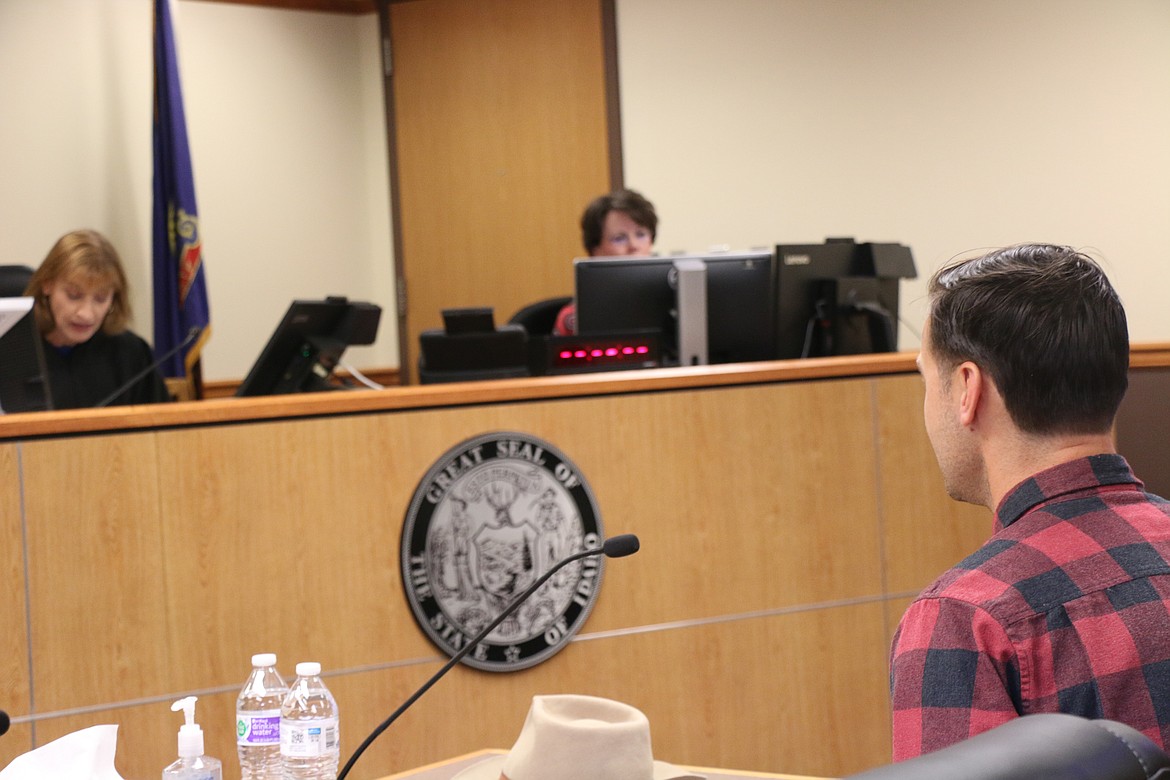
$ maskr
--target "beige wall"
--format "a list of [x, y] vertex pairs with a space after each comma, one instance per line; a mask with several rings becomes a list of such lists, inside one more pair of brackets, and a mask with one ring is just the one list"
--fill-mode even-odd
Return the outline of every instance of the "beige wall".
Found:
[[[346, 360], [364, 368], [397, 363], [389, 200], [377, 17], [286, 11], [186, 0], [173, 5], [212, 307], [213, 337], [205, 352], [205, 379], [241, 379], [291, 300], [337, 294], [378, 303], [391, 312], [381, 320], [378, 345], [349, 352]], [[134, 289], [135, 328], [149, 338], [152, 330], [150, 259], [151, 178], [152, 0], [2, 0], [0, 10], [0, 263], [38, 264], [59, 234], [82, 225], [106, 231], [121, 251]]]
[[[657, 202], [662, 218], [659, 246], [662, 251], [819, 240], [828, 235], [901, 241], [913, 247], [922, 274], [965, 249], [1028, 240], [1050, 240], [1095, 247], [1128, 305], [1135, 340], [1170, 340], [1170, 322], [1161, 303], [1170, 273], [1160, 254], [1170, 242], [1170, 7], [1164, 0], [996, 0], [970, 4], [933, 0], [617, 0], [625, 179]], [[181, 62], [207, 252], [215, 334], [206, 352], [205, 377], [211, 380], [241, 378], [290, 299], [339, 293], [374, 301], [386, 308], [377, 345], [348, 355], [357, 367], [394, 366], [398, 359], [376, 18], [265, 9], [183, 0], [177, 3]], [[137, 289], [138, 329], [149, 336], [150, 90], [150, 0], [2, 0], [0, 21], [0, 262], [38, 263], [57, 234], [84, 223], [108, 231], [123, 251]], [[903, 290], [903, 317], [917, 329], [921, 319], [921, 280]], [[902, 329], [902, 346], [918, 343], [911, 330]]]
[[[1095, 248], [1126, 303], [1135, 340], [1170, 340], [1164, 297], [1170, 285], [1170, 267], [1163, 258], [1170, 243], [1170, 7], [1164, 0], [991, 0], [975, 3], [932, 0], [618, 0], [618, 29], [626, 182], [651, 196], [660, 210], [660, 250], [818, 241], [829, 235], [904, 242], [913, 248], [921, 277], [962, 251], [1037, 239]], [[902, 315], [918, 329], [922, 320], [922, 280], [904, 285]], [[915, 346], [918, 339], [903, 327], [901, 345]]]

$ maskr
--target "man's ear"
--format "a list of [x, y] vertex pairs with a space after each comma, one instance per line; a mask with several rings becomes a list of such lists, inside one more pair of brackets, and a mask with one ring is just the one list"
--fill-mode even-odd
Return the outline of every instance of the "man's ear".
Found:
[[970, 361], [965, 361], [956, 368], [951, 381], [957, 383], [959, 408], [958, 407], [959, 422], [965, 427], [970, 427], [975, 421], [978, 415], [980, 404], [988, 390], [987, 385], [988, 379], [977, 364]]

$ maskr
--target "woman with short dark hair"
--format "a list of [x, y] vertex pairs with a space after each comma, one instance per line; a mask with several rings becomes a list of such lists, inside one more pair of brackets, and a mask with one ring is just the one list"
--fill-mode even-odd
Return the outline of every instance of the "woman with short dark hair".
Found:
[[[590, 256], [648, 256], [652, 254], [658, 220], [653, 204], [636, 191], [623, 189], [595, 198], [586, 208], [581, 218], [582, 240], [585, 249]], [[576, 316], [574, 303], [568, 303], [558, 314], [553, 330], [553, 335], [571, 335], [576, 333]]]

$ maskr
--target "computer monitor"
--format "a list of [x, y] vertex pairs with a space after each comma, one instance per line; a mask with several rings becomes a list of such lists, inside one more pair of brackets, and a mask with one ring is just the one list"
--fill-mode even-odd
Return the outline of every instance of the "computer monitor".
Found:
[[895, 351], [899, 302], [899, 279], [915, 277], [916, 272], [909, 247], [894, 243], [857, 243], [851, 238], [827, 239], [823, 244], [781, 244], [775, 250], [776, 352], [780, 359]]
[[348, 346], [374, 344], [381, 311], [377, 305], [361, 302], [350, 302], [344, 297], [329, 297], [324, 300], [297, 300], [292, 303], [245, 379], [236, 392], [237, 397], [309, 392], [338, 389], [338, 385], [330, 382], [333, 371]]
[[775, 359], [774, 256], [772, 250], [720, 255], [710, 255], [703, 258], [707, 272], [707, 342], [710, 364], [768, 360]]
[[33, 298], [29, 297], [0, 298], [0, 413], [10, 413], [47, 410], [53, 408], [44, 358], [42, 340], [33, 315]]
[[574, 259], [575, 301], [578, 334], [586, 336], [627, 334], [652, 331], [660, 335], [664, 362], [677, 361], [677, 321], [675, 311], [675, 290], [668, 280], [674, 265], [672, 260], [660, 257], [627, 258], [589, 257]]
[[705, 269], [707, 354], [709, 364], [772, 359], [774, 355], [773, 282], [773, 256], [771, 250], [754, 251], [639, 258], [588, 257], [575, 259], [575, 294], [578, 334], [587, 335], [627, 334], [651, 331], [661, 334], [663, 364], [679, 364], [679, 264], [697, 260]]

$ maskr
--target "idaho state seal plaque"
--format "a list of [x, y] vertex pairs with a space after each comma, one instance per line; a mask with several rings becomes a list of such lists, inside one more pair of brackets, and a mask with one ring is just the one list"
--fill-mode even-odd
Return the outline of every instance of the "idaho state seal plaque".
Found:
[[[600, 546], [604, 540], [598, 508], [591, 492], [576, 466], [549, 444], [524, 433], [500, 432], [471, 438], [446, 452], [431, 468], [416, 489], [405, 518], [401, 544], [401, 570], [405, 592], [416, 620], [433, 642], [450, 656], [459, 651], [526, 589], [557, 562], [574, 553]], [[595, 601], [605, 566], [601, 555], [574, 561], [558, 572], [462, 659], [469, 666], [488, 671], [515, 671], [536, 665], [559, 651], [582, 626]]]

